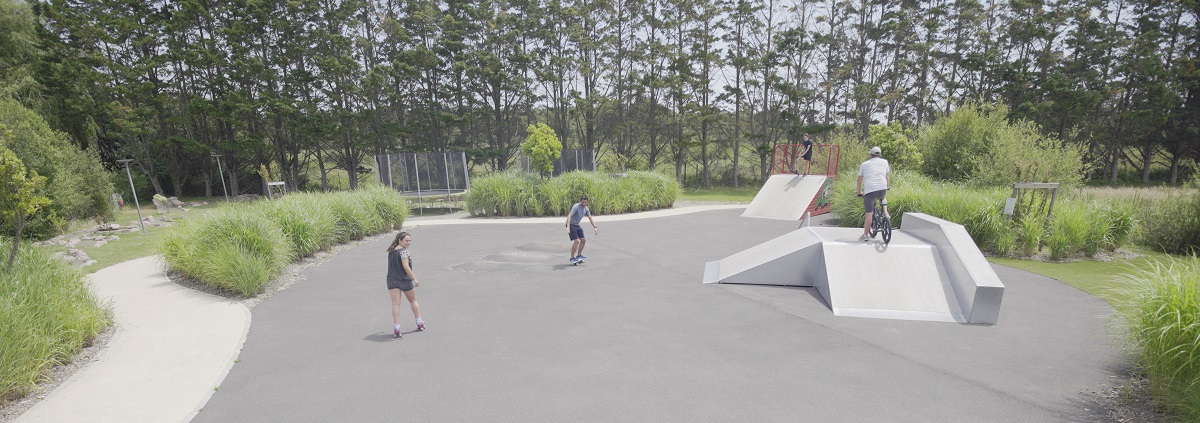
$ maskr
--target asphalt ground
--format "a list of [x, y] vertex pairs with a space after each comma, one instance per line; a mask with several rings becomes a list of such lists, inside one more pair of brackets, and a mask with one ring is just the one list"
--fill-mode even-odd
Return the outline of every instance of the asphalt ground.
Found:
[[958, 422], [1103, 421], [1106, 414], [1092, 404], [1088, 392], [1117, 380], [1128, 360], [1120, 354], [1108, 325], [1113, 311], [1105, 302], [1055, 280], [1000, 266], [993, 266], [1006, 287], [999, 323], [990, 325], [836, 317], [812, 288], [701, 284], [704, 265], [797, 228], [797, 222], [741, 218], [737, 209], [613, 222], [597, 215], [598, 237], [587, 227], [586, 264], [572, 267], [567, 261], [569, 241], [561, 223], [433, 225], [411, 220], [413, 264], [422, 286], [416, 289], [428, 331], [416, 332], [406, 303], [403, 339], [392, 339], [390, 305], [385, 286], [387, 240], [361, 245], [308, 270], [300, 281], [254, 308], [251, 329], [236, 364], [193, 422], [464, 421], [821, 421]]

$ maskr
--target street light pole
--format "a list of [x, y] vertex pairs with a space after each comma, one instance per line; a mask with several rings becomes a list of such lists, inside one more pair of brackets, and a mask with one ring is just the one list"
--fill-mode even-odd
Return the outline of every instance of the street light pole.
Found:
[[216, 158], [218, 162], [219, 171], [224, 195], [227, 202], [229, 201], [229, 199], [227, 191], [224, 177], [223, 170], [220, 159], [223, 156], [220, 154], [212, 154], [212, 157]]
[[117, 161], [123, 163], [127, 172], [127, 176], [130, 183], [131, 191], [133, 195], [137, 209], [139, 218], [139, 224], [141, 228], [143, 234], [147, 234], [147, 232], [144, 225], [144, 221], [140, 209], [140, 204], [137, 198], [136, 192], [129, 168], [128, 164], [134, 160], [132, 159], [122, 159]]

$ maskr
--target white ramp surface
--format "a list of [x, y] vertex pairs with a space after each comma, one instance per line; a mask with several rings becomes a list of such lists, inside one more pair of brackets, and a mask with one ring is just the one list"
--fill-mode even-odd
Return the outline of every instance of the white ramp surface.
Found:
[[820, 175], [812, 175], [802, 176], [790, 174], [778, 174], [771, 176], [760, 190], [741, 216], [789, 220], [800, 220], [823, 186], [826, 176]]
[[804, 227], [720, 260], [706, 263], [704, 283], [721, 283], [804, 286], [815, 287], [836, 316], [844, 316], [986, 324], [996, 324], [1004, 287], [959, 224], [928, 219], [923, 214], [906, 214], [906, 223], [912, 217], [913, 226], [922, 229], [914, 233], [895, 229], [890, 245], [879, 240], [857, 241], [862, 229]]
[[845, 316], [955, 322], [965, 322], [949, 280], [932, 245], [913, 243], [897, 243], [895, 239], [884, 251], [877, 250], [874, 243], [853, 242], [830, 242], [823, 245], [824, 259], [829, 272], [826, 300], [836, 316]]

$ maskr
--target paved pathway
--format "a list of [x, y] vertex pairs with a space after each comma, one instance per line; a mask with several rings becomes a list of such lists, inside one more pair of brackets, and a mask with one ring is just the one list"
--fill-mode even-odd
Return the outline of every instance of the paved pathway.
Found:
[[175, 284], [166, 277], [159, 256], [138, 259], [105, 268], [90, 275], [93, 291], [102, 301], [109, 302], [114, 310], [116, 332], [96, 359], [60, 385], [44, 399], [16, 419], [18, 423], [41, 422], [187, 422], [212, 394], [233, 364], [250, 326], [250, 312], [242, 304]]
[[412, 220], [414, 265], [423, 285], [417, 289], [429, 330], [393, 340], [384, 281], [386, 241], [369, 243], [347, 251], [305, 272], [306, 279], [254, 307], [254, 324], [237, 363], [194, 422], [459, 421], [1090, 421], [1105, 419], [1084, 392], [1112, 382], [1125, 364], [1105, 326], [1112, 311], [1103, 301], [1061, 283], [1032, 274], [995, 266], [1007, 289], [997, 326], [835, 317], [814, 289], [701, 284], [704, 265], [795, 228], [795, 222], [739, 218], [740, 209], [716, 211], [633, 220], [597, 216], [600, 236], [589, 235], [587, 263], [576, 268], [566, 263], [568, 242], [560, 218], [498, 224], [508, 220], [472, 219], [449, 224]]

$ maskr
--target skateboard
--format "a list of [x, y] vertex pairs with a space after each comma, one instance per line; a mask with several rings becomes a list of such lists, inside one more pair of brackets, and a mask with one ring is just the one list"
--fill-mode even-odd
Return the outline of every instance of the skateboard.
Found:
[[574, 261], [571, 263], [575, 266], [577, 266], [584, 263], [585, 261], [585, 259], [579, 259], [581, 260]]

